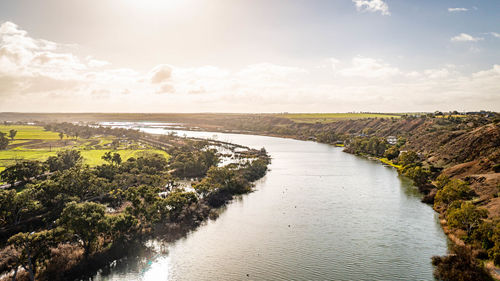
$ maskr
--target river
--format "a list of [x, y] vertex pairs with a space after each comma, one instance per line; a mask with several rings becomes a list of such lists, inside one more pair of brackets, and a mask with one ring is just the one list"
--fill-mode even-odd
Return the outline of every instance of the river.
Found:
[[[120, 261], [112, 268], [96, 275], [93, 280], [306, 280], [433, 280], [431, 256], [445, 254], [447, 250], [447, 240], [431, 207], [420, 202], [421, 196], [408, 179], [399, 176], [395, 169], [367, 159], [342, 152], [341, 148], [318, 143], [262, 136], [185, 131], [178, 131], [180, 135], [185, 134], [190, 137], [212, 137], [216, 134], [218, 140], [227, 141], [255, 148], [265, 147], [272, 157], [269, 173], [256, 183], [255, 191], [230, 202], [217, 219], [209, 221], [179, 240], [168, 245], [164, 254], [153, 257], [142, 257]], [[140, 129], [149, 133], [166, 133], [170, 131], [158, 127], [146, 128]]]

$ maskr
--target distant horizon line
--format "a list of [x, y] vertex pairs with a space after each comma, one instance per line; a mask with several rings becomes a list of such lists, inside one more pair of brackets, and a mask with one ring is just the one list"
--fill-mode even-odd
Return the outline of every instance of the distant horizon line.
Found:
[[146, 115], [161, 114], [388, 114], [416, 114], [420, 113], [451, 112], [457, 111], [458, 113], [477, 112], [497, 112], [499, 111], [487, 110], [465, 110], [467, 111], [459, 110], [437, 110], [433, 111], [418, 111], [396, 112], [388, 112], [366, 111], [335, 112], [271, 112], [34, 112], [12, 111], [8, 111], [0, 112], [0, 114], [142, 114]]

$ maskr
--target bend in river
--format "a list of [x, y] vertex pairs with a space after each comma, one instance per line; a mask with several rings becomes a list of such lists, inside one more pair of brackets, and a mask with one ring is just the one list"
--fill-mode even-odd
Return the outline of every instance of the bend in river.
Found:
[[[99, 273], [93, 280], [433, 280], [431, 256], [446, 254], [447, 240], [438, 222], [437, 215], [431, 207], [420, 202], [420, 195], [407, 179], [400, 177], [394, 169], [366, 159], [342, 152], [341, 148], [317, 143], [262, 136], [185, 131], [178, 133], [190, 137], [212, 137], [216, 134], [218, 140], [231, 142], [255, 148], [265, 147], [273, 159], [267, 176], [256, 183], [255, 191], [231, 202], [216, 220], [210, 221], [168, 246], [167, 253], [154, 257], [142, 257], [138, 259], [121, 261], [107, 273]], [[160, 128], [146, 128], [140, 129], [149, 133], [164, 134], [171, 131]]]

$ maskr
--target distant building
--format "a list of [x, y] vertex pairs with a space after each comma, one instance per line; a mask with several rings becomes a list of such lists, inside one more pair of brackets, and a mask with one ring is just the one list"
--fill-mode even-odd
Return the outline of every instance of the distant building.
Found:
[[395, 136], [388, 136], [386, 139], [386, 140], [389, 144], [394, 145], [397, 143], [397, 137]]

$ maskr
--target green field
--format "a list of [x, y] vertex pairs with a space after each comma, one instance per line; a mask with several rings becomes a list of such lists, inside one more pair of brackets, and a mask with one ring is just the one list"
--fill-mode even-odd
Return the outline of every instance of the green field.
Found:
[[58, 133], [56, 132], [45, 131], [43, 127], [38, 126], [20, 125], [0, 125], [0, 132], [7, 133], [7, 136], [11, 128], [18, 131], [15, 138], [17, 140], [56, 140], [60, 139]]
[[125, 161], [132, 157], [138, 157], [142, 154], [146, 152], [152, 152], [157, 153], [163, 155], [168, 159], [169, 155], [165, 151], [153, 149], [143, 150], [133, 150], [129, 149], [119, 150], [112, 150], [82, 150], [81, 153], [84, 159], [84, 163], [89, 164], [87, 165], [94, 166], [101, 165], [107, 163], [101, 158], [107, 151], [115, 152], [119, 153], [123, 161]]
[[357, 119], [372, 118], [400, 118], [400, 115], [396, 114], [369, 113], [368, 113], [287, 113], [283, 114], [279, 114], [278, 116], [286, 118], [299, 123], [328, 123], [335, 122], [341, 120]]
[[80, 151], [84, 159], [84, 163], [94, 167], [106, 163], [101, 157], [107, 152], [115, 152], [119, 153], [124, 161], [131, 157], [137, 157], [146, 152], [155, 152], [163, 155], [168, 159], [169, 155], [165, 152], [161, 150], [153, 149], [147, 145], [126, 140], [125, 144], [121, 144], [114, 149], [110, 146], [115, 138], [111, 136], [99, 137], [95, 137], [88, 139], [69, 139], [65, 137], [62, 141], [57, 132], [45, 131], [41, 126], [9, 125], [0, 125], [0, 132], [8, 133], [11, 129], [18, 130], [17, 134], [14, 140], [9, 142], [9, 145], [6, 150], [0, 150], [0, 171], [4, 170], [6, 166], [12, 165], [21, 160], [34, 160], [45, 161], [48, 157], [56, 155], [58, 151], [69, 149], [76, 149]]

